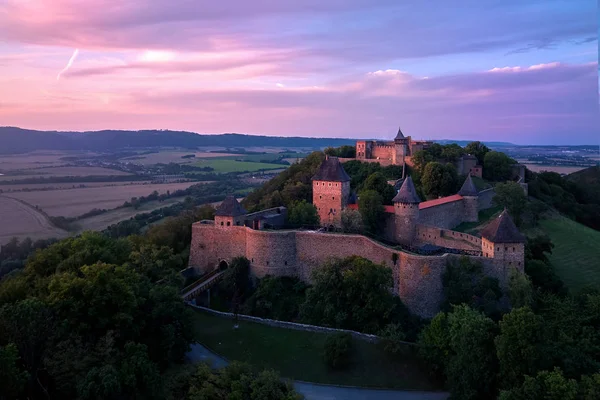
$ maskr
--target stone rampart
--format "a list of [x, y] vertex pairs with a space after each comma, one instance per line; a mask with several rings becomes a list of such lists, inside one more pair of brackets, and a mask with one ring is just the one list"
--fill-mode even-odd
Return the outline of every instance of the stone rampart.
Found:
[[253, 274], [261, 279], [264, 275], [284, 276], [296, 276], [296, 231], [269, 231], [246, 229], [246, 248], [243, 254], [251, 262]]
[[417, 225], [417, 233], [416, 237], [417, 243], [428, 243], [442, 247], [464, 250], [471, 250], [481, 251], [481, 239], [475, 236], [460, 232], [445, 229], [422, 225]]
[[492, 200], [495, 195], [495, 190], [494, 188], [490, 188], [482, 191], [478, 193], [478, 204], [479, 210], [483, 210], [486, 209], [491, 208], [493, 204]]
[[463, 200], [457, 200], [448, 202], [422, 209], [420, 209], [418, 222], [423, 225], [434, 226], [442, 228], [450, 229], [458, 225], [465, 220], [465, 212]]

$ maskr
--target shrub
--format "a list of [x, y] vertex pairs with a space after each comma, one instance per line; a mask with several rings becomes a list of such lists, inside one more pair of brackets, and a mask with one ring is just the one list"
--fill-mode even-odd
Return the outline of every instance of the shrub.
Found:
[[348, 333], [339, 333], [328, 336], [325, 342], [323, 355], [325, 363], [332, 369], [343, 369], [350, 365], [352, 349], [352, 336]]

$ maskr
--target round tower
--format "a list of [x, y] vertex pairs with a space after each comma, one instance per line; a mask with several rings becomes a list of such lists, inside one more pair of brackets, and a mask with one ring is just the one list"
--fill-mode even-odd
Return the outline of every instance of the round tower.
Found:
[[419, 218], [419, 206], [420, 200], [416, 192], [412, 178], [408, 175], [397, 194], [393, 199], [395, 218], [395, 238], [398, 243], [402, 244], [409, 245], [414, 241], [416, 233], [416, 228]]
[[470, 173], [469, 173], [458, 194], [463, 197], [464, 212], [463, 215], [463, 222], [478, 222], [478, 192], [475, 186]]

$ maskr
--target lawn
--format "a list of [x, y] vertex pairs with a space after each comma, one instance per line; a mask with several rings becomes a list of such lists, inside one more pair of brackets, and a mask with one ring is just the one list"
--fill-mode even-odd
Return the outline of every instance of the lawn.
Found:
[[592, 229], [562, 216], [558, 216], [540, 221], [541, 228], [549, 235], [555, 247], [550, 259], [558, 275], [572, 291], [576, 291], [588, 285], [600, 286], [600, 232]]
[[241, 321], [237, 330], [233, 330], [233, 322], [229, 319], [219, 317], [195, 310], [195, 319], [196, 337], [198, 341], [229, 360], [238, 360], [247, 362], [257, 367], [275, 369], [284, 377], [298, 380], [329, 384], [386, 388], [425, 390], [441, 389], [440, 385], [433, 381], [419, 364], [412, 347], [407, 347], [407, 355], [399, 356], [394, 360], [384, 352], [381, 346], [358, 340], [353, 341], [355, 351], [352, 364], [346, 371], [329, 371], [322, 359], [321, 354], [327, 334], [278, 328], [260, 324]]
[[479, 211], [478, 216], [478, 222], [463, 222], [453, 229], [454, 231], [466, 233], [471, 234], [475, 234], [479, 231], [494, 217], [500, 214], [502, 210], [502, 206], [493, 206], [493, 207]]
[[201, 167], [212, 167], [216, 173], [242, 172], [252, 172], [262, 170], [280, 169], [286, 166], [281, 164], [264, 163], [256, 162], [240, 161], [225, 159], [208, 159], [204, 160], [200, 160], [193, 165]]

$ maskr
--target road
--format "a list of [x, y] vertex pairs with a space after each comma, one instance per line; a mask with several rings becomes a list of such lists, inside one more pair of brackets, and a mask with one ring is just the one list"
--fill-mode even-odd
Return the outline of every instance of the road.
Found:
[[[448, 393], [440, 392], [432, 392], [410, 391], [369, 389], [353, 387], [345, 387], [317, 384], [306, 382], [293, 381], [294, 388], [305, 397], [306, 400], [414, 400], [445, 400], [449, 397]], [[200, 344], [194, 344], [187, 356], [189, 362], [207, 362], [214, 368], [220, 368], [224, 367], [228, 364], [227, 360], [212, 352]]]

